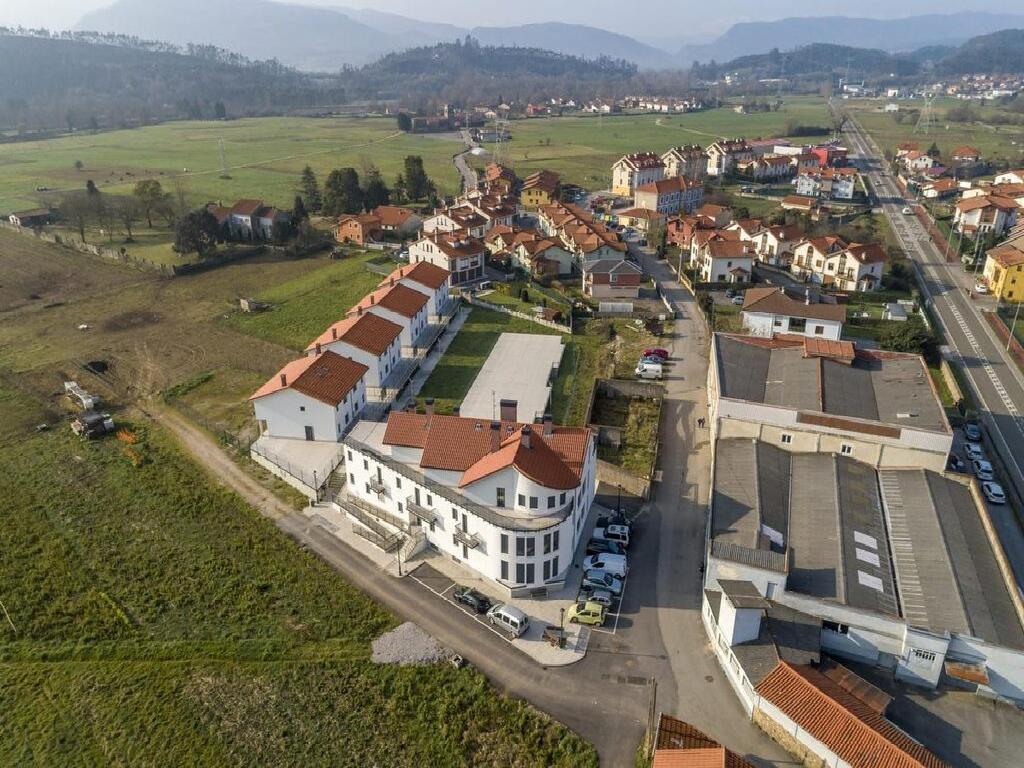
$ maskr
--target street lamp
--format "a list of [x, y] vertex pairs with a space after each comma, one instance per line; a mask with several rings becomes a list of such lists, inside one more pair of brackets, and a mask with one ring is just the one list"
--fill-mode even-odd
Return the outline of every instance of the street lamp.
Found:
[[621, 514], [621, 492], [622, 488], [621, 484], [617, 484], [617, 508], [616, 510], [617, 514]]
[[564, 618], [566, 608], [562, 607], [559, 609], [560, 613], [560, 630], [564, 632]]

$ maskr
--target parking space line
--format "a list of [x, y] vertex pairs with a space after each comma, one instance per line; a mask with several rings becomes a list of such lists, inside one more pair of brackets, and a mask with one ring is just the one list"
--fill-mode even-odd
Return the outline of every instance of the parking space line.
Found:
[[505, 633], [499, 631], [487, 621], [451, 600], [445, 598], [444, 593], [455, 586], [454, 582], [447, 587], [442, 593], [438, 591], [413, 574], [409, 574], [408, 578], [411, 578], [432, 593], [441, 598], [444, 603], [449, 605], [507, 642], [512, 643], [512, 639], [508, 637]]

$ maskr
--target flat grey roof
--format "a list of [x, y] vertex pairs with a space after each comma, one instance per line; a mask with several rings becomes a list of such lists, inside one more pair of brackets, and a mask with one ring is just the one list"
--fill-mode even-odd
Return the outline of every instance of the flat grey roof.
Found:
[[499, 404], [502, 399], [516, 400], [518, 404], [518, 420], [529, 423], [547, 411], [553, 382], [552, 372], [559, 366], [564, 348], [561, 335], [502, 333], [476, 377], [460, 406], [460, 415], [475, 418], [490, 420], [500, 418]]
[[904, 616], [909, 624], [975, 636], [1010, 647], [1024, 648], [1024, 634], [1011, 597], [969, 488], [959, 481], [924, 470], [882, 470], [880, 474], [881, 490], [891, 528], [891, 542]]
[[949, 432], [941, 404], [932, 388], [928, 373], [921, 360], [915, 356], [871, 357], [860, 353], [851, 365], [832, 359], [806, 356], [801, 345], [768, 346], [765, 339], [747, 340], [717, 333], [715, 337], [716, 361], [721, 396], [793, 409], [880, 422], [897, 426], [944, 432]]
[[911, 625], [975, 636], [1010, 647], [1024, 648], [1024, 631], [970, 489], [956, 479], [925, 470], [881, 470], [836, 454], [790, 453], [772, 445], [744, 438], [728, 438], [717, 440], [712, 498], [712, 557], [784, 572], [788, 563], [787, 590], [884, 614], [902, 617]]

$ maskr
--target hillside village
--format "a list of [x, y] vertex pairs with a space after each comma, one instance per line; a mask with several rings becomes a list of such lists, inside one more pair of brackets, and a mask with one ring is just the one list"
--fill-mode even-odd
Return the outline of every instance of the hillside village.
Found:
[[[435, 742], [416, 742], [452, 709], [451, 764], [702, 766], [774, 764], [929, 767], [1015, 763], [1024, 698], [1024, 435], [1019, 424], [1024, 402], [1024, 173], [989, 148], [1018, 145], [1002, 135], [984, 145], [930, 124], [931, 102], [1015, 99], [1024, 85], [1019, 74], [892, 76], [893, 84], [830, 77], [820, 96], [786, 94], [774, 53], [694, 67], [688, 79], [639, 91], [635, 80], [593, 100], [564, 89], [545, 98], [381, 99], [372, 116], [318, 117], [321, 144], [268, 151], [274, 182], [227, 156], [221, 136], [211, 166], [176, 172], [101, 165], [77, 142], [61, 168], [66, 187], [41, 176], [11, 198], [36, 203], [3, 213], [0, 254], [0, 412], [16, 422], [4, 436], [38, 447], [12, 475], [11, 486], [60, 457], [62, 499], [42, 522], [78, 527], [62, 497], [115, 467], [117, 491], [82, 495], [131, 512], [137, 503], [173, 505], [103, 536], [144, 542], [166, 566], [174, 519], [216, 520], [223, 542], [192, 527], [188, 539], [209, 563], [237, 549], [220, 594], [198, 561], [141, 611], [89, 580], [68, 590], [92, 610], [101, 645], [108, 622], [133, 645], [131, 663], [189, 667], [191, 676], [160, 684], [183, 691], [197, 733], [230, 732], [252, 764], [287, 763], [305, 698], [275, 700], [273, 663], [327, 668], [331, 678], [290, 683], [366, 700], [316, 709], [318, 719], [359, 722], [368, 743], [345, 755], [372, 764], [443, 762]], [[75, 633], [36, 642], [21, 605], [1, 602], [12, 665], [105, 660], [115, 645], [74, 649]], [[263, 611], [284, 627], [280, 636], [244, 617], [204, 636], [197, 617], [212, 605], [173, 590], [212, 592], [224, 611]], [[268, 665], [251, 687], [219, 700], [228, 674], [189, 654], [192, 644], [218, 663]], [[171, 488], [131, 485], [180, 452]], [[150, 633], [148, 618], [170, 603], [185, 635]], [[43, 556], [75, 568], [89, 553], [63, 540]], [[272, 746], [247, 725], [266, 717], [280, 733]], [[593, 66], [635, 75], [635, 64], [603, 58]], [[896, 116], [913, 108], [919, 121], [910, 141]], [[487, 52], [469, 37], [437, 50]], [[209, 509], [186, 494], [211, 482]], [[244, 567], [269, 552], [290, 565]], [[586, 67], [586, 60], [552, 54], [553, 66]], [[288, 134], [288, 118], [273, 116], [270, 131]], [[233, 515], [251, 505], [258, 527]], [[234, 743], [202, 754], [236, 756]], [[46, 595], [44, 576], [25, 581]], [[108, 311], [125, 294], [135, 304]]]

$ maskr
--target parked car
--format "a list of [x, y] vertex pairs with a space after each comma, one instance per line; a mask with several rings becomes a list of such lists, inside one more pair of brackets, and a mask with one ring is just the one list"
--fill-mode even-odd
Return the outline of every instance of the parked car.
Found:
[[610, 526], [621, 526], [627, 528], [631, 528], [631, 523], [627, 517], [619, 511], [613, 515], [602, 515], [598, 517], [595, 523], [595, 528], [606, 528]]
[[667, 349], [661, 348], [648, 348], [643, 351], [643, 357], [657, 357], [666, 360], [669, 358], [669, 353]]
[[1006, 498], [1005, 493], [1002, 487], [999, 483], [992, 481], [982, 482], [982, 490], [985, 496], [990, 503], [998, 505], [1002, 505], [1006, 503]]
[[905, 206], [902, 210], [902, 214], [905, 215], [913, 215], [913, 211], [911, 207], [909, 206]]
[[660, 363], [651, 363], [640, 362], [635, 369], [635, 374], [637, 378], [655, 380], [661, 380], [663, 377], [663, 370]]
[[486, 613], [491, 624], [503, 630], [515, 638], [519, 637], [526, 632], [529, 626], [529, 618], [524, 612], [510, 604], [497, 604]]
[[629, 526], [619, 525], [609, 523], [604, 527], [595, 528], [592, 535], [592, 540], [609, 542], [613, 542], [625, 549], [629, 547], [631, 531]]
[[948, 459], [947, 467], [950, 471], [961, 472], [967, 471], [967, 465], [958, 455], [951, 453]]
[[974, 473], [979, 480], [986, 481], [990, 481], [994, 479], [994, 472], [991, 463], [985, 460], [975, 459], [972, 463], [972, 468]]
[[581, 584], [581, 591], [586, 592], [592, 592], [596, 590], [602, 590], [607, 591], [616, 597], [621, 596], [623, 585], [622, 580], [602, 570], [593, 570], [589, 571], [585, 571]]
[[988, 294], [989, 290], [987, 284], [979, 280], [975, 282], [974, 287], [974, 291], [979, 294], [983, 295]]
[[453, 591], [453, 601], [461, 603], [472, 609], [479, 614], [486, 614], [492, 605], [491, 601], [487, 596], [476, 590], [466, 586], [458, 585]]
[[606, 553], [613, 554], [624, 554], [624, 549], [622, 545], [616, 541], [612, 540], [592, 538], [588, 543], [585, 551], [587, 555]]
[[656, 365], [660, 367], [664, 362], [662, 358], [655, 356], [644, 356], [639, 360], [638, 365], [649, 364]]
[[731, 298], [732, 304], [739, 306], [744, 303], [744, 297], [741, 295], [737, 295]]
[[586, 600], [597, 603], [606, 607], [609, 608], [616, 602], [616, 596], [612, 594], [609, 590], [599, 589], [592, 589], [586, 596]]
[[585, 556], [582, 567], [585, 571], [592, 570], [601, 570], [623, 579], [628, 574], [628, 565], [626, 555], [615, 555], [607, 553]]
[[731, 288], [727, 288], [725, 292], [725, 297], [729, 299], [733, 298], [737, 295], [737, 291]]
[[566, 617], [569, 623], [596, 626], [600, 626], [604, 624], [606, 610], [604, 606], [593, 601], [587, 601], [583, 602], [578, 602], [571, 606], [567, 612]]
[[965, 449], [965, 453], [968, 461], [981, 460], [987, 459], [980, 444], [973, 442], [967, 442]]
[[964, 433], [968, 441], [975, 443], [980, 443], [982, 439], [982, 433], [979, 425], [975, 422], [966, 422], [963, 427]]

